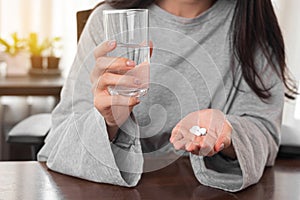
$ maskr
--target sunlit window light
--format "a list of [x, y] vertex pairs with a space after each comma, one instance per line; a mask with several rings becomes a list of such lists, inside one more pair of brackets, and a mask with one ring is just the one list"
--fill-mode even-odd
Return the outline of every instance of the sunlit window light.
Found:
[[[300, 96], [298, 95], [297, 97], [295, 109], [295, 115], [294, 113], [295, 119], [300, 120]], [[300, 91], [300, 82], [299, 80], [298, 89], [298, 94]]]

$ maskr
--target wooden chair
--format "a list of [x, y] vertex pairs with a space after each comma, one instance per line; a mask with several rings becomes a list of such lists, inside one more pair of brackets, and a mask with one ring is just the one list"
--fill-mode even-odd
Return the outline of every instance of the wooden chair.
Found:
[[77, 12], [76, 16], [77, 22], [77, 42], [78, 42], [82, 32], [90, 15], [93, 10], [91, 9], [89, 10], [85, 10]]
[[[31, 160], [37, 160], [37, 154], [40, 149], [44, 144], [44, 140], [49, 131], [51, 127], [51, 113], [44, 113], [42, 114], [36, 114], [29, 117], [21, 121], [14, 126], [8, 133], [6, 137], [6, 142], [13, 144], [25, 144], [30, 145], [31, 149]], [[88, 18], [92, 11], [93, 10], [86, 10], [77, 12], [76, 16], [77, 22], [77, 41], [78, 41], [88, 19]]]

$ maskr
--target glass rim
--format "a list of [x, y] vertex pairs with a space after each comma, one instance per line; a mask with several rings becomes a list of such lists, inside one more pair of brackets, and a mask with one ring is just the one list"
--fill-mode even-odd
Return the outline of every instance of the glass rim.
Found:
[[148, 12], [148, 9], [110, 9], [106, 10], [103, 10], [103, 14], [121, 14], [129, 12], [140, 12], [140, 13], [144, 12]]

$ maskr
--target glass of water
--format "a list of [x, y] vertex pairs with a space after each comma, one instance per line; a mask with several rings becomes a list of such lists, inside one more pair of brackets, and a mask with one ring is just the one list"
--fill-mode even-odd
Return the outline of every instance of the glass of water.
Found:
[[149, 86], [149, 75], [150, 57], [149, 38], [148, 9], [123, 9], [119, 10], [103, 10], [104, 23], [105, 39], [108, 40], [116, 40], [118, 46], [113, 51], [108, 54], [108, 56], [113, 57], [123, 57], [134, 61], [137, 65], [131, 70], [127, 71], [124, 75], [129, 76], [133, 76], [137, 78], [141, 83], [139, 87], [135, 88], [122, 86], [121, 85], [109, 86], [108, 90], [111, 95], [115, 95], [132, 96], [139, 97], [144, 95], [147, 93]]

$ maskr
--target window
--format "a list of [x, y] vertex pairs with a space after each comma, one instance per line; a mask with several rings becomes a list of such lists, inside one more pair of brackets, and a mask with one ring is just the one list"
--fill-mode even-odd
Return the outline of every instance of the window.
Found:
[[48, 37], [58, 36], [62, 37], [63, 47], [61, 66], [67, 74], [72, 63], [76, 52], [77, 37], [76, 22], [76, 11], [93, 8], [93, 7], [102, 0], [91, 0], [87, 1], [77, 0], [11, 0], [0, 0], [0, 35], [3, 37], [9, 37], [10, 33], [16, 32], [25, 38], [30, 32], [37, 32], [42, 37]]
[[[295, 111], [295, 115], [294, 115], [296, 120], [300, 120], [300, 98], [299, 95], [296, 101]], [[298, 85], [299, 89], [298, 87], [298, 93], [300, 93], [300, 80]]]
[[[299, 8], [300, 4], [300, 0], [292, 0], [288, 1], [284, 0], [272, 0], [273, 4], [278, 17], [281, 28], [285, 42], [286, 47], [287, 65], [292, 73], [296, 81], [298, 81], [300, 86], [300, 68], [298, 67], [300, 63], [300, 57], [298, 56], [300, 52], [300, 37], [299, 39], [300, 31], [300, 21], [294, 19], [299, 19], [300, 15], [297, 8]], [[290, 102], [292, 101], [287, 101], [285, 106], [284, 119], [284, 123], [297, 125], [296, 121], [300, 119], [300, 97], [298, 96], [296, 101]]]

